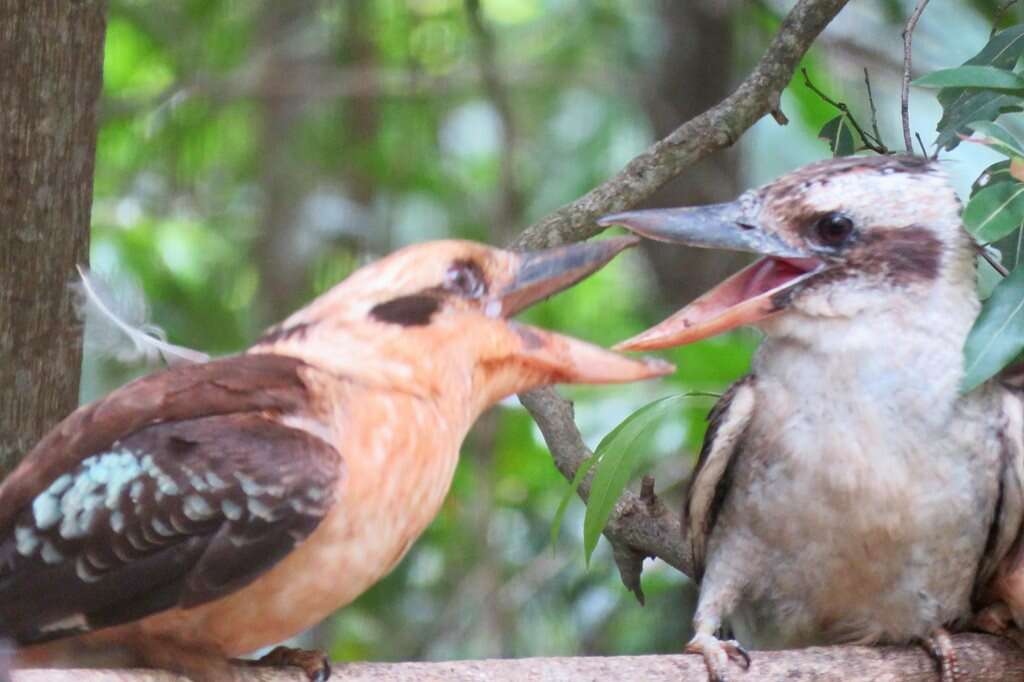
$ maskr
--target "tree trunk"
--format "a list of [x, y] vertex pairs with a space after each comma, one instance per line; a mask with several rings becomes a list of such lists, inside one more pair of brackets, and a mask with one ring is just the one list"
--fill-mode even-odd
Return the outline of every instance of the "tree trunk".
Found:
[[105, 0], [3, 0], [0, 4], [0, 194], [0, 473], [7, 474], [43, 433], [77, 405], [81, 355], [81, 334], [74, 317], [72, 294], [68, 286], [75, 276], [75, 265], [87, 259], [97, 127], [96, 110], [101, 89], [105, 12]]

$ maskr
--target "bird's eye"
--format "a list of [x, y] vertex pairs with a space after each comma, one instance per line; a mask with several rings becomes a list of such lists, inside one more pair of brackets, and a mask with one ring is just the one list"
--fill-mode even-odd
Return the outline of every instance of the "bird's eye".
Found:
[[478, 298], [486, 293], [487, 287], [483, 273], [477, 264], [470, 261], [460, 261], [453, 264], [446, 272], [444, 288], [449, 291], [468, 298]]
[[835, 247], [841, 246], [847, 242], [853, 234], [854, 230], [853, 221], [845, 215], [838, 213], [829, 213], [818, 219], [814, 226], [814, 231], [818, 241], [824, 246]]

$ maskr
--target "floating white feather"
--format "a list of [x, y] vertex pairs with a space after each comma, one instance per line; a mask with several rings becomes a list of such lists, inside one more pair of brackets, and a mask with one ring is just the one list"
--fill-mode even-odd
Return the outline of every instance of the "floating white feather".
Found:
[[85, 327], [85, 344], [89, 350], [125, 362], [144, 361], [151, 364], [161, 358], [168, 366], [207, 362], [211, 356], [199, 351], [167, 342], [165, 332], [158, 326], [148, 321], [148, 308], [141, 290], [134, 283], [125, 282], [116, 289], [98, 275], [80, 265], [76, 267], [81, 279], [72, 285], [77, 294], [76, 310]]

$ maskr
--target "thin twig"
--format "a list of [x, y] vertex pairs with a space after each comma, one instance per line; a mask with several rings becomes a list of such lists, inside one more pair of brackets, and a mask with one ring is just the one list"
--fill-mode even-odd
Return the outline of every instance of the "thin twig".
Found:
[[911, 77], [912, 59], [912, 36], [918, 22], [929, 0], [918, 0], [914, 9], [907, 21], [902, 34], [904, 46], [904, 54], [901, 93], [901, 116], [904, 141], [907, 153], [913, 154], [913, 145], [911, 136], [909, 116], [909, 90]]
[[915, 131], [915, 136], [918, 142], [922, 152], [922, 156], [926, 158], [930, 156], [927, 151], [926, 147], [919, 133]]
[[994, 17], [992, 27], [990, 33], [990, 39], [994, 36], [998, 29], [998, 26], [1003, 17], [1010, 8], [1018, 2], [1018, 0], [1007, 0], [1007, 2], [1003, 3], [997, 10]]
[[978, 249], [980, 254], [992, 268], [996, 270], [1004, 278], [1009, 275], [1009, 271], [999, 261], [995, 259], [985, 246], [978, 245]]
[[[880, 154], [889, 154], [890, 150], [883, 144], [879, 138], [865, 131], [852, 114], [847, 104], [834, 100], [816, 86], [811, 80], [805, 68], [801, 68], [801, 72], [804, 78], [805, 85], [820, 98], [844, 114], [847, 120], [861, 138], [862, 146]], [[872, 102], [872, 111], [874, 111], [874, 106]]]
[[871, 113], [871, 122], [874, 139], [881, 145], [881, 135], [878, 127], [877, 116], [877, 110], [874, 102], [868, 70], [865, 66], [864, 71], [864, 78], [869, 105]]

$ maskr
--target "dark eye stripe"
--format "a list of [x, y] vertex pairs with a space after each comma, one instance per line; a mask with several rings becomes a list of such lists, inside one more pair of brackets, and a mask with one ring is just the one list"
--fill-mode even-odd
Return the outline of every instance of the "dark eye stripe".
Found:
[[440, 309], [441, 303], [439, 297], [422, 294], [414, 294], [416, 295], [403, 296], [378, 304], [371, 309], [370, 315], [378, 321], [397, 324], [404, 326], [423, 326], [429, 324], [433, 316]]

